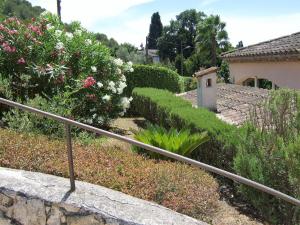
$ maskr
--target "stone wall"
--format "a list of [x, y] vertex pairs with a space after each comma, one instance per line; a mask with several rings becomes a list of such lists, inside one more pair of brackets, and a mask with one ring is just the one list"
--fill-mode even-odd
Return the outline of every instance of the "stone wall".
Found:
[[147, 224], [156, 225], [160, 224], [169, 225], [173, 224], [188, 225], [203, 225], [205, 224], [187, 216], [175, 212], [162, 206], [139, 199], [100, 186], [89, 184], [84, 182], [76, 181], [76, 192], [69, 192], [69, 180], [64, 178], [38, 173], [2, 168], [0, 166], [0, 225], [7, 225], [11, 224], [20, 225], [93, 225], [100, 225], [104, 224], [113, 225], [142, 225]]

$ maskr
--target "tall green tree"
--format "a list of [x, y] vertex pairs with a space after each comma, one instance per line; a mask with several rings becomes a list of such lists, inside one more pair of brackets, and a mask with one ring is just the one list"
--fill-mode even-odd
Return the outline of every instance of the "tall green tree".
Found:
[[218, 55], [219, 54], [225, 51], [228, 51], [230, 44], [228, 40], [228, 35], [225, 29], [226, 24], [225, 23], [221, 21], [220, 17], [217, 15], [210, 15], [210, 16], [204, 19], [204, 21], [200, 22], [197, 27], [197, 37], [196, 35], [197, 48], [198, 52], [206, 54], [206, 55], [210, 60], [211, 61], [210, 66], [215, 66], [217, 65]]
[[162, 36], [158, 39], [158, 47], [160, 54], [161, 58], [165, 59], [167, 58], [171, 61], [175, 61], [176, 55], [181, 54], [181, 48], [185, 49], [183, 52], [184, 59], [190, 57], [193, 53], [195, 49], [195, 41], [197, 24], [201, 22], [205, 18], [205, 14], [194, 9], [189, 9], [191, 10], [186, 10], [176, 16], [176, 20], [171, 20], [169, 25], [165, 26], [163, 30]]
[[159, 12], [157, 12], [153, 14], [151, 18], [151, 22], [149, 30], [148, 41], [148, 49], [157, 49], [157, 42], [158, 38], [162, 35], [163, 26], [160, 17]]
[[40, 15], [45, 9], [42, 8], [38, 6], [32, 6], [31, 3], [25, 0], [0, 0], [0, 13], [2, 18], [9, 17], [16, 17], [23, 20], [27, 20]]

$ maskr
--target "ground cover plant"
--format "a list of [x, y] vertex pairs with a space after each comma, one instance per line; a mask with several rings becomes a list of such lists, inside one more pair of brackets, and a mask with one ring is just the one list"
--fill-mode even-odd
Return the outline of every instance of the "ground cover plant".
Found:
[[[147, 159], [138, 154], [130, 151], [130, 146], [123, 143], [114, 143], [112, 139], [107, 139], [98, 143], [88, 144], [74, 143], [74, 158], [76, 179], [104, 186], [143, 199], [156, 202], [176, 211], [209, 222], [213, 214], [217, 210], [218, 192], [218, 186], [216, 182], [210, 175], [203, 171], [178, 162], [159, 161]], [[51, 174], [59, 176], [68, 177], [67, 156], [65, 142], [64, 140], [51, 140], [45, 136], [20, 133], [6, 129], [0, 129], [0, 166], [5, 167], [35, 171]]]
[[0, 23], [0, 82], [1, 96], [25, 103], [29, 100], [34, 98], [38, 95], [47, 100], [51, 106], [54, 98], [61, 97], [63, 102], [67, 104], [66, 107], [70, 108], [70, 116], [79, 121], [100, 127], [108, 125], [111, 120], [124, 114], [129, 105], [131, 99], [122, 92], [126, 86], [126, 81], [125, 72], [129, 73], [133, 71], [131, 62], [126, 63], [119, 59], [114, 58], [110, 56], [110, 50], [98, 41], [93, 33], [88, 32], [76, 22], [71, 23], [68, 27], [61, 23], [58, 17], [46, 12], [39, 17], [29, 22], [25, 22], [21, 21], [16, 18], [9, 18]]
[[[201, 145], [210, 140], [206, 132], [200, 133], [191, 134], [190, 130], [185, 129], [178, 131], [174, 128], [168, 130], [162, 127], [155, 125], [148, 124], [147, 129], [136, 133], [135, 135], [135, 139], [144, 143], [164, 149], [174, 153], [182, 155], [187, 157], [191, 157], [192, 153]], [[168, 159], [168, 158], [156, 153], [147, 151], [142, 148], [134, 146], [136, 147], [132, 148], [139, 153], [149, 156], [156, 159]]]

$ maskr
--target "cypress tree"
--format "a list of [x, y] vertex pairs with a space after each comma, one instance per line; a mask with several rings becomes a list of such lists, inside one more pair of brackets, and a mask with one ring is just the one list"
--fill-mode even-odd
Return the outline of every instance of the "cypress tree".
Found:
[[159, 12], [157, 12], [153, 14], [151, 18], [151, 22], [149, 31], [148, 40], [148, 49], [157, 49], [157, 39], [162, 35], [163, 25], [162, 25], [160, 17]]

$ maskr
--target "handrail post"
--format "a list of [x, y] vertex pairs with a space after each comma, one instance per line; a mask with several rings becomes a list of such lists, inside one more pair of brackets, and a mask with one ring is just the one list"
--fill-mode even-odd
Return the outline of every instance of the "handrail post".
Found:
[[71, 131], [71, 127], [70, 125], [66, 123], [65, 126], [66, 140], [68, 155], [69, 174], [70, 178], [70, 191], [75, 191], [75, 183], [74, 168], [73, 157], [72, 148]]

